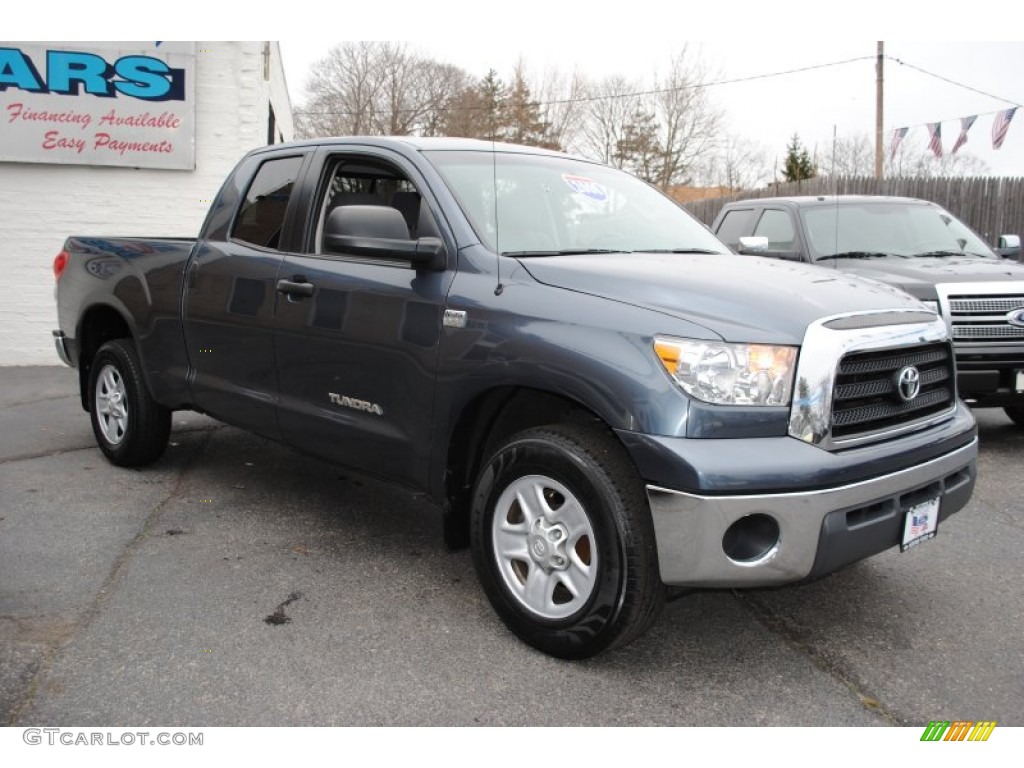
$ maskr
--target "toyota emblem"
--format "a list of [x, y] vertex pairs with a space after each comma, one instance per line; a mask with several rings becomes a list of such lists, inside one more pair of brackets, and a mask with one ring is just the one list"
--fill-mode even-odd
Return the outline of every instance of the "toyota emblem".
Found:
[[916, 398], [920, 391], [920, 374], [917, 368], [913, 366], [906, 366], [900, 370], [896, 378], [897, 390], [900, 397], [904, 402], [909, 402]]

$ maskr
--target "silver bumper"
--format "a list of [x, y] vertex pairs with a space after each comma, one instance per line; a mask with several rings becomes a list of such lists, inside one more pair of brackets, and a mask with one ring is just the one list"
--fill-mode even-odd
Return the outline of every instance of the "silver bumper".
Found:
[[[977, 438], [969, 444], [919, 466], [848, 485], [806, 492], [734, 496], [702, 496], [648, 485], [647, 489], [656, 535], [662, 581], [669, 585], [715, 587], [768, 586], [798, 581], [812, 574], [823, 535], [823, 522], [830, 513], [845, 512], [848, 520], [864, 521], [866, 512], [888, 516], [890, 528], [915, 492], [932, 486], [941, 499], [940, 519], [962, 508], [970, 494], [955, 493], [968, 469], [972, 485], [978, 447]], [[768, 515], [778, 524], [777, 542], [760, 557], [739, 562], [727, 556], [722, 540], [732, 523], [752, 514]], [[843, 531], [832, 531], [829, 535], [842, 539]], [[885, 547], [862, 553], [866, 557]]]

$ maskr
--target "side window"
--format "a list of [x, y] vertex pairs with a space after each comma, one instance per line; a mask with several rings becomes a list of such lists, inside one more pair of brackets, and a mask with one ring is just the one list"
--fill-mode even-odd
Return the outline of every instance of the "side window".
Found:
[[298, 156], [265, 161], [258, 170], [243, 201], [230, 237], [261, 247], [278, 248], [288, 202], [303, 159]]
[[753, 209], [735, 209], [728, 212], [723, 219], [716, 233], [719, 239], [723, 241], [731, 250], [737, 251], [739, 246], [739, 238], [749, 234], [754, 212]]
[[340, 158], [333, 166], [320, 203], [315, 248], [316, 253], [321, 254], [328, 251], [324, 243], [325, 224], [333, 212], [346, 206], [374, 206], [394, 209], [401, 215], [401, 219], [391, 214], [394, 221], [404, 222], [404, 228], [389, 234], [394, 238], [415, 240], [421, 237], [441, 237], [426, 202], [412, 181], [398, 169], [386, 163], [372, 160], [349, 158]]
[[790, 215], [784, 211], [772, 209], [767, 209], [763, 214], [754, 232], [755, 236], [768, 237], [768, 251], [797, 251], [796, 234]]

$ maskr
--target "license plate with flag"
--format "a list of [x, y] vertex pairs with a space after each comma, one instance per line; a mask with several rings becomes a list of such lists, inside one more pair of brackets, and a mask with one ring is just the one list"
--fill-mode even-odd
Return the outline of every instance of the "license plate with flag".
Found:
[[900, 547], [901, 553], [936, 536], [937, 530], [940, 499], [934, 498], [908, 508], [905, 512], [905, 518], [903, 535]]

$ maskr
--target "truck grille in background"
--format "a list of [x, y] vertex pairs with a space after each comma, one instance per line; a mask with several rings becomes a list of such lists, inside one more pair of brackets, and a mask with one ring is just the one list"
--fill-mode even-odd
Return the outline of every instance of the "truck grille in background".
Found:
[[1024, 340], [1024, 328], [1010, 325], [1006, 315], [1013, 310], [1024, 308], [1024, 295], [1017, 293], [1012, 294], [976, 296], [964, 295], [949, 295], [949, 308], [953, 339], [975, 342], [1002, 342]]
[[[888, 430], [951, 409], [955, 402], [955, 382], [953, 361], [950, 346], [944, 342], [916, 347], [851, 353], [842, 358], [837, 372], [832, 409], [832, 437], [838, 439], [860, 434]], [[897, 381], [900, 372], [909, 365], [917, 368], [920, 378], [920, 392], [913, 400], [905, 401], [900, 397]]]

